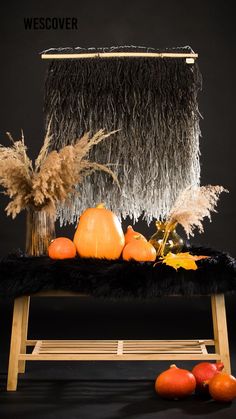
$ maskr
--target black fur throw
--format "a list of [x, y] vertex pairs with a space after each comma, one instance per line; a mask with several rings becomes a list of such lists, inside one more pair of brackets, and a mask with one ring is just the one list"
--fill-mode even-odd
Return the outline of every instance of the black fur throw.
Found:
[[54, 261], [46, 257], [26, 257], [22, 254], [9, 255], [0, 262], [0, 297], [10, 296], [14, 297], [33, 294], [43, 290], [63, 290], [80, 292], [96, 297], [115, 299], [130, 299], [134, 298], [147, 299], [170, 295], [210, 295], [210, 294], [231, 292], [236, 290], [236, 260], [227, 254], [207, 248], [199, 247], [190, 247], [189, 251], [194, 254], [209, 255], [211, 258], [198, 261], [198, 269], [194, 271], [181, 268], [177, 271], [171, 267], [160, 265], [153, 267], [153, 263], [148, 262], [142, 263], [133, 261], [127, 262], [120, 260], [113, 261], [92, 259], [79, 259], [81, 258]]

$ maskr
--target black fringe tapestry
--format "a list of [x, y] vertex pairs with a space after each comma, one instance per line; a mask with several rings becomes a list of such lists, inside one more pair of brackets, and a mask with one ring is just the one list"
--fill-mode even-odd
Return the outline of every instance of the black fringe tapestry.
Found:
[[198, 269], [194, 271], [181, 268], [177, 271], [169, 266], [163, 265], [153, 267], [153, 263], [147, 262], [142, 263], [133, 261], [127, 262], [121, 260], [113, 261], [93, 259], [81, 259], [53, 260], [46, 257], [26, 257], [20, 254], [10, 255], [0, 262], [0, 297], [14, 297], [33, 294], [45, 290], [64, 290], [84, 293], [96, 297], [114, 299], [130, 299], [134, 298], [147, 299], [171, 295], [206, 295], [236, 291], [236, 260], [225, 253], [202, 247], [190, 247], [189, 251], [196, 255], [202, 254], [211, 256], [210, 258], [198, 261]]
[[[92, 174], [79, 189], [81, 197], [71, 200], [58, 210], [61, 224], [68, 222], [73, 223], [85, 208], [93, 206], [102, 201], [119, 216], [129, 217], [135, 221], [141, 216], [149, 223], [153, 218], [164, 218], [180, 191], [190, 185], [199, 184], [200, 175], [199, 154], [199, 115], [197, 95], [201, 85], [201, 77], [197, 63], [187, 64], [185, 58], [119, 57], [106, 58], [96, 57], [79, 59], [57, 59], [50, 61], [46, 79], [44, 108], [46, 116], [46, 126], [51, 120], [51, 131], [53, 135], [52, 147], [57, 148], [70, 143], [87, 131], [95, 132], [102, 127], [108, 131], [119, 129], [118, 133], [97, 146], [90, 154], [90, 158], [100, 163], [110, 163], [112, 170], [116, 173], [121, 186], [120, 190], [106, 175], [98, 173]], [[44, 54], [49, 54], [96, 52], [130, 52], [134, 51], [159, 52], [155, 49], [138, 47], [115, 47], [99, 49], [68, 48], [46, 50]], [[189, 46], [164, 51], [193, 53]]]

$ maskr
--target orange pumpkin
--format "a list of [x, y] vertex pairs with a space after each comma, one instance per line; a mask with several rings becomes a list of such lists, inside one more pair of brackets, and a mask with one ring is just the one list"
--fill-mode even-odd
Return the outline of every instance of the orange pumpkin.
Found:
[[48, 248], [48, 254], [51, 259], [61, 259], [74, 258], [76, 255], [76, 248], [74, 243], [68, 238], [63, 237], [59, 237], [57, 238], [51, 242]]
[[156, 259], [156, 251], [155, 249], [149, 242], [145, 241], [138, 236], [137, 238], [131, 241], [124, 247], [122, 255], [123, 259], [129, 261], [129, 260], [133, 260], [142, 262], [147, 261], [155, 261]]
[[236, 378], [226, 373], [221, 372], [217, 374], [209, 381], [209, 390], [210, 394], [214, 400], [221, 402], [229, 402], [236, 398]]
[[88, 258], [104, 258], [112, 260], [119, 258], [122, 252], [125, 242], [124, 236], [121, 225], [116, 215], [111, 211], [105, 208], [104, 204], [100, 204], [95, 208], [89, 208], [84, 211], [80, 218], [79, 223], [74, 238], [74, 242], [78, 253], [81, 257]]
[[194, 375], [190, 371], [183, 369], [178, 368], [174, 363], [169, 369], [161, 373], [157, 378], [155, 382], [155, 390], [161, 397], [170, 399], [183, 398], [192, 394], [196, 387], [196, 381]]
[[135, 239], [139, 236], [141, 240], [147, 241], [147, 239], [141, 234], [133, 230], [133, 228], [130, 224], [127, 228], [125, 235], [125, 244], [126, 244]]

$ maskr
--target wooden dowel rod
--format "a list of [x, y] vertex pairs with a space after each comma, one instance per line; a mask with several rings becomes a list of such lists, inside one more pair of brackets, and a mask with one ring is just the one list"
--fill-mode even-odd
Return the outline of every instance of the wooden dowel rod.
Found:
[[147, 53], [141, 52], [105, 52], [101, 53], [95, 52], [97, 53], [82, 53], [78, 54], [74, 53], [68, 54], [69, 53], [49, 54], [41, 54], [41, 59], [70, 59], [93, 58], [101, 58], [122, 57], [141, 57], [172, 58], [198, 58], [198, 53], [164, 53], [145, 52]]

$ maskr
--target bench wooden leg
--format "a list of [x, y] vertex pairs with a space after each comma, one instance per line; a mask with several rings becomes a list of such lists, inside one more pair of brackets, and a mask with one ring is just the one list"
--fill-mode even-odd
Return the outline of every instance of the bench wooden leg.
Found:
[[7, 391], [15, 391], [17, 387], [18, 374], [19, 370], [19, 361], [18, 359], [21, 348], [22, 324], [23, 315], [24, 311], [25, 303], [25, 297], [20, 297], [15, 299], [14, 304], [13, 316], [12, 329], [10, 349], [9, 364], [8, 370]]
[[215, 348], [216, 352], [220, 354], [221, 360], [224, 364], [224, 371], [229, 374], [231, 373], [230, 359], [229, 352], [228, 336], [226, 315], [225, 304], [224, 294], [218, 294], [211, 296], [212, 317], [213, 321], [214, 338], [215, 344]]
[[[21, 341], [21, 344], [20, 353], [26, 353], [26, 344], [28, 329], [29, 308], [30, 301], [30, 297], [26, 296], [25, 298], [24, 296], [24, 303], [22, 319]], [[19, 361], [18, 372], [20, 373], [24, 373], [25, 371], [25, 366], [26, 362], [25, 360], [21, 360]]]

